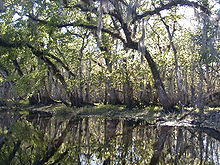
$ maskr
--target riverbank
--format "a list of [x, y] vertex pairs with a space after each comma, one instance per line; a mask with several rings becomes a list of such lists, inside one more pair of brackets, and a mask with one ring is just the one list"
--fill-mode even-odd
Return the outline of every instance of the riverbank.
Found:
[[176, 126], [174, 125], [181, 126], [188, 125], [193, 126], [193, 125], [212, 128], [220, 132], [220, 107], [213, 108], [209, 107], [205, 107], [204, 114], [200, 115], [197, 109], [190, 108], [184, 109], [183, 113], [164, 113], [162, 107], [156, 106], [149, 106], [144, 108], [138, 109], [140, 108], [135, 108], [129, 109], [122, 105], [115, 106], [113, 105], [101, 105], [103, 104], [92, 106], [87, 106], [79, 108], [67, 107], [62, 104], [53, 104], [46, 106], [33, 106], [23, 105], [7, 107], [0, 107], [0, 112], [9, 111], [13, 112], [17, 112], [21, 114], [29, 114], [36, 115], [38, 114], [47, 116], [47, 115], [60, 117], [63, 118], [69, 118], [70, 116], [91, 117], [115, 118], [124, 118], [134, 120], [145, 120], [154, 125], [158, 124], [169, 125]]

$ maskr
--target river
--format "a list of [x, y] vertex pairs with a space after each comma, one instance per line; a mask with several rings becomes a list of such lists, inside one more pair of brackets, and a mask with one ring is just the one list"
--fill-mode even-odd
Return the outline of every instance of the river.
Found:
[[15, 113], [6, 112], [1, 114], [0, 121], [1, 126], [0, 153], [0, 164], [33, 164], [37, 165], [42, 164], [52, 164], [95, 165], [107, 165], [146, 164], [196, 164], [211, 164], [220, 165], [220, 142], [218, 136], [209, 136], [210, 131], [200, 129], [197, 127], [175, 127], [169, 126], [151, 125], [149, 121], [145, 120], [139, 120], [119, 118], [108, 118], [69, 116], [65, 118], [42, 114], [34, 115], [19, 115]]

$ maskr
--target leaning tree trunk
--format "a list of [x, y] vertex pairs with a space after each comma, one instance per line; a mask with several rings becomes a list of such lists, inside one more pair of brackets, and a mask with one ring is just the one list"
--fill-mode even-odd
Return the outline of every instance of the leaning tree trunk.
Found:
[[157, 92], [160, 102], [160, 103], [163, 107], [164, 109], [168, 111], [172, 109], [173, 107], [173, 105], [167, 95], [165, 91], [164, 86], [161, 80], [159, 72], [157, 68], [156, 64], [150, 55], [151, 54], [147, 51], [145, 51], [146, 53], [145, 52], [145, 57], [150, 67], [151, 71], [153, 75], [155, 85]]
[[[149, 51], [147, 50], [146, 46], [144, 46], [141, 48], [145, 50], [140, 53], [144, 53], [143, 54], [147, 61], [152, 73], [156, 90], [157, 90], [157, 95], [158, 95], [161, 106], [167, 111], [172, 110], [174, 105], [173, 104], [168, 97], [163, 84], [161, 80], [159, 71], [155, 62], [151, 56]], [[130, 40], [127, 44], [126, 42], [125, 45], [128, 49], [129, 48], [136, 50], [140, 50], [138, 48], [138, 43]]]

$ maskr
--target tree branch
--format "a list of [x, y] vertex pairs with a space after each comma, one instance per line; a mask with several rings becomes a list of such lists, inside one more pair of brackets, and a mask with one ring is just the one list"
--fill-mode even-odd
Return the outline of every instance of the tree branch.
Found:
[[[59, 28], [71, 26], [74, 26], [81, 27], [92, 30], [97, 30], [97, 26], [93, 25], [81, 24], [72, 23], [69, 23], [65, 24], [61, 24], [56, 26]], [[102, 32], [104, 32], [110, 34], [111, 36], [121, 40], [123, 42], [125, 42], [125, 40], [117, 33], [110, 31], [112, 30], [102, 28]]]
[[[1, 37], [0, 40], [0, 46], [7, 48], [21, 48], [22, 46], [26, 46], [31, 49], [31, 50], [36, 56], [41, 58], [42, 59], [43, 59], [43, 61], [51, 63], [48, 65], [52, 66], [53, 69], [54, 67], [55, 66], [48, 58], [44, 57], [44, 59], [43, 56], [47, 55], [49, 57], [55, 60], [59, 63], [60, 63], [63, 68], [70, 73], [71, 76], [76, 77], [76, 75], [70, 71], [70, 69], [58, 58], [52, 54], [51, 54], [47, 52], [38, 50], [31, 45], [26, 43], [20, 42], [12, 43], [4, 41]], [[55, 70], [53, 70], [53, 71], [57, 72], [56, 68]], [[54, 66], [51, 65], [53, 64]]]
[[59, 79], [63, 86], [67, 87], [67, 85], [64, 78], [61, 74], [59, 69], [46, 57], [44, 52], [39, 50], [38, 50], [31, 45], [30, 44], [26, 44], [28, 48], [30, 48], [33, 54], [38, 57], [46, 63], [53, 72], [53, 73], [57, 78], [58, 79]]
[[153, 10], [144, 12], [143, 14], [139, 15], [138, 15], [133, 19], [132, 23], [133, 23], [147, 16], [152, 16], [150, 15], [158, 14], [160, 11], [165, 10], [171, 9], [172, 7], [181, 6], [187, 6], [192, 7], [199, 8], [204, 12], [207, 14], [210, 14], [210, 11], [205, 7], [196, 2], [194, 2], [186, 0], [172, 0], [172, 1], [158, 8], [156, 8]]
[[64, 69], [66, 69], [66, 70], [71, 76], [75, 77], [77, 76], [73, 73], [71, 71], [68, 66], [65, 65], [62, 61], [62, 60], [52, 54], [48, 53], [45, 54], [47, 55], [53, 59], [54, 59], [59, 63], [61, 64]]
[[[71, 27], [69, 26], [76, 27], [80, 27], [92, 30], [97, 30], [97, 26], [93, 25], [85, 24], [81, 23], [79, 24], [72, 22], [74, 23], [58, 24], [54, 25], [54, 26], [59, 28], [66, 27]], [[126, 42], [125, 39], [121, 37], [119, 33], [115, 32], [110, 31], [112, 30], [102, 28], [102, 32], [108, 33], [109, 34], [113, 37], [119, 39], [124, 43]], [[29, 17], [33, 20], [41, 23], [45, 25], [46, 25], [50, 22], [43, 20], [42, 20], [30, 15], [27, 16]], [[0, 41], [1, 43], [1, 39]]]

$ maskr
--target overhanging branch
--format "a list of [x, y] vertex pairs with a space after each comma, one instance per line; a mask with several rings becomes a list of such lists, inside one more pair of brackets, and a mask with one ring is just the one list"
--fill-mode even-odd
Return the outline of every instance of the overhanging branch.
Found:
[[[44, 51], [39, 50], [32, 46], [31, 44], [20, 42], [13, 43], [9, 42], [6, 41], [1, 38], [0, 39], [0, 46], [7, 48], [22, 48], [20, 47], [25, 46], [31, 49], [31, 50], [35, 56], [39, 57], [53, 68], [52, 69], [56, 68], [55, 67], [55, 65], [46, 57], [44, 56], [47, 56], [55, 60], [62, 65], [63, 68], [67, 70], [70, 74], [71, 76], [76, 77], [76, 75], [70, 71], [70, 69], [58, 58], [52, 54], [49, 53]], [[60, 72], [56, 69], [54, 70], [52, 70], [56, 73]]]
[[157, 14], [161, 11], [170, 9], [174, 7], [181, 6], [185, 6], [199, 8], [204, 12], [208, 14], [210, 14], [210, 11], [205, 7], [196, 2], [194, 2], [186, 0], [172, 0], [172, 1], [158, 8], [156, 8], [153, 10], [144, 12], [143, 14], [139, 15], [138, 15], [133, 19], [132, 23], [133, 23], [147, 16], [151, 16], [152, 15]]
[[[97, 30], [97, 26], [93, 25], [85, 24], [81, 23], [77, 23], [71, 22], [73, 23], [57, 24], [53, 26], [60, 28], [67, 27], [80, 27], [92, 30]], [[108, 29], [102, 28], [102, 32], [104, 32], [110, 34], [111, 36], [120, 40], [124, 43], [125, 43], [125, 39], [122, 38], [119, 34], [119, 33], [112, 32], [112, 31]], [[49, 24], [49, 22], [44, 20], [39, 19], [33, 16], [28, 15], [28, 17], [35, 21], [36, 21], [45, 25]]]

